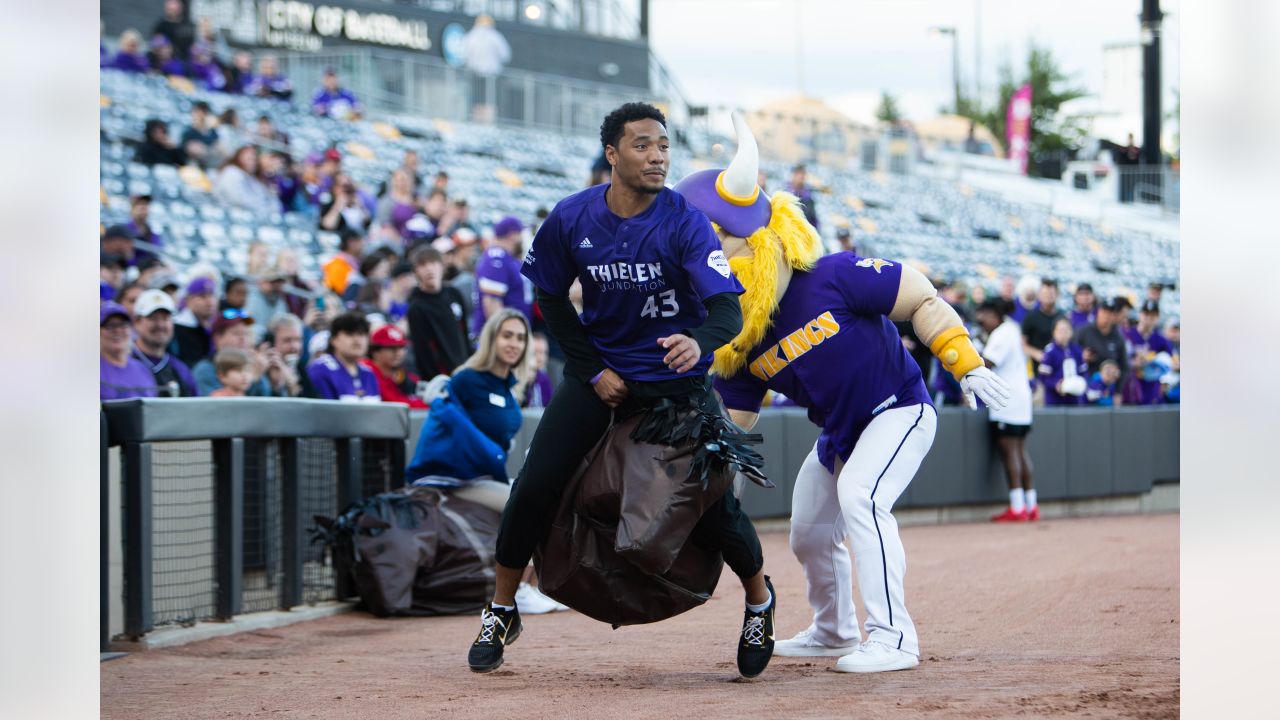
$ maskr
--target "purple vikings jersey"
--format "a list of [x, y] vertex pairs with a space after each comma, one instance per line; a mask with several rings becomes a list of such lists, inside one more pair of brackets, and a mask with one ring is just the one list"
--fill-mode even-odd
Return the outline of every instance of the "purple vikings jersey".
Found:
[[1138, 374], [1142, 397], [1141, 404], [1159, 404], [1162, 400], [1160, 377], [1168, 370], [1152, 362], [1160, 352], [1173, 354], [1172, 346], [1162, 334], [1155, 330], [1145, 339], [1136, 327], [1130, 327], [1123, 332], [1131, 347], [1133, 360], [1131, 370]]
[[672, 189], [664, 188], [644, 213], [625, 219], [614, 215], [605, 204], [605, 193], [609, 185], [603, 183], [561, 200], [539, 229], [521, 270], [535, 285], [550, 294], [565, 296], [575, 278], [582, 284], [582, 324], [605, 364], [626, 380], [648, 382], [705, 374], [712, 361], [712, 353], [705, 353], [693, 368], [680, 376], [662, 362], [667, 352], [656, 339], [698, 328], [706, 318], [703, 300], [725, 292], [740, 294], [744, 290], [731, 271], [709, 220]]
[[1088, 379], [1081, 347], [1073, 342], [1064, 348], [1052, 342], [1044, 348], [1043, 358], [1038, 367], [1037, 375], [1044, 387], [1044, 403], [1051, 406], [1084, 404], [1084, 397], [1058, 393], [1057, 386], [1065, 377], [1078, 375]]
[[306, 369], [308, 376], [320, 399], [339, 400], [358, 400], [374, 402], [380, 400], [380, 391], [376, 375], [368, 368], [363, 365], [358, 365], [358, 374], [354, 377], [333, 355], [323, 354], [311, 362]]
[[475, 308], [472, 318], [472, 332], [478, 336], [486, 320], [481, 299], [486, 295], [499, 298], [504, 307], [518, 310], [532, 321], [533, 287], [521, 276], [521, 263], [500, 247], [495, 246], [488, 249], [476, 264], [475, 273], [476, 279], [473, 296], [473, 304]]
[[808, 418], [823, 429], [816, 446], [820, 462], [833, 473], [836, 459], [847, 460], [863, 429], [883, 410], [931, 402], [918, 366], [904, 347], [896, 329], [886, 316], [896, 302], [902, 268], [897, 263], [841, 252], [821, 258], [809, 272], [796, 272], [761, 343], [748, 352], [746, 366], [731, 378], [716, 378], [715, 385], [728, 409], [758, 412], [767, 388], [783, 394], [808, 410]]

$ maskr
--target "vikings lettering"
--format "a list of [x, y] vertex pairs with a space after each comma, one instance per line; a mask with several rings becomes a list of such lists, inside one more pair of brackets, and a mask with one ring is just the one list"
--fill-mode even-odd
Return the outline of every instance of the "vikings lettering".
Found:
[[826, 311], [786, 336], [752, 360], [749, 366], [751, 373], [762, 380], [767, 381], [814, 347], [839, 333], [841, 328], [831, 311]]

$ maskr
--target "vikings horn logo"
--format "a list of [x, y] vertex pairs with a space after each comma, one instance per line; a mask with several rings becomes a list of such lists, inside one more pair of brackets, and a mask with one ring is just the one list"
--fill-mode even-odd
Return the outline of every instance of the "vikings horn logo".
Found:
[[877, 274], [881, 274], [881, 269], [886, 266], [891, 266], [894, 264], [883, 259], [873, 258], [865, 258], [855, 263], [859, 267], [865, 267], [874, 269]]

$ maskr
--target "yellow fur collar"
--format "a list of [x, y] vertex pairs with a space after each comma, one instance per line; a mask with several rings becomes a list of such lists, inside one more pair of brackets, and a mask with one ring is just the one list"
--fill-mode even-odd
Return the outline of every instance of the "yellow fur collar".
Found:
[[[779, 287], [785, 288], [793, 270], [808, 271], [822, 254], [821, 240], [817, 232], [805, 219], [795, 195], [779, 191], [770, 198], [772, 215], [769, 225], [754, 232], [746, 240], [730, 236], [723, 239], [727, 251], [736, 246], [736, 251], [728, 252], [730, 267], [746, 291], [740, 298], [743, 315], [743, 329], [731, 342], [716, 351], [713, 366], [714, 373], [730, 378], [745, 365], [747, 351], [759, 343], [770, 326], [780, 298]], [[744, 241], [749, 253], [741, 246]]]

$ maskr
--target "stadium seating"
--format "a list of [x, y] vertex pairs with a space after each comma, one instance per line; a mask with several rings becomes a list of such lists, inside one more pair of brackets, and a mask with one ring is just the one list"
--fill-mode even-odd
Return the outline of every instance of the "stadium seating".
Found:
[[[263, 113], [288, 134], [294, 158], [335, 146], [343, 153], [343, 168], [363, 187], [376, 188], [399, 163], [405, 150], [417, 150], [424, 173], [441, 167], [449, 172], [451, 195], [468, 198], [476, 225], [489, 225], [507, 213], [527, 218], [581, 188], [599, 148], [597, 138], [400, 116], [348, 122], [313, 117], [301, 105], [173, 87], [165, 79], [103, 70], [101, 74], [101, 185], [106, 201], [100, 216], [105, 225], [127, 221], [128, 196], [149, 191], [154, 197], [152, 216], [175, 263], [210, 262], [225, 272], [243, 271], [247, 244], [256, 238], [274, 249], [296, 249], [304, 276], [317, 277], [319, 265], [336, 246], [336, 236], [316, 229], [313, 219], [295, 214], [259, 218], [222, 207], [209, 191], [209, 179], [163, 166], [149, 168], [132, 162], [133, 148], [147, 119], [158, 118], [168, 123], [172, 137], [181, 135], [193, 103], [204, 99], [217, 113], [235, 106], [242, 125], [250, 128]], [[951, 182], [928, 178], [810, 167], [810, 174], [823, 185], [817, 203], [824, 236], [830, 238], [838, 224], [850, 224], [861, 252], [909, 260], [934, 277], [982, 282], [993, 288], [999, 276], [1033, 274], [1058, 278], [1065, 288], [1088, 281], [1099, 295], [1128, 294], [1140, 300], [1142, 289], [1151, 281], [1177, 281], [1179, 241], [1142, 232], [1119, 232], [1099, 224], [1051, 216], [1046, 208], [1016, 203]], [[706, 165], [706, 160], [676, 155], [670, 175], [673, 180]], [[763, 168], [779, 186], [789, 167], [766, 161]], [[1179, 292], [1165, 293], [1165, 312], [1178, 314]]]

